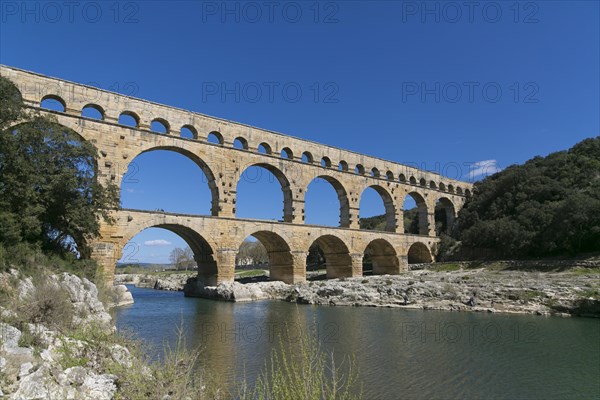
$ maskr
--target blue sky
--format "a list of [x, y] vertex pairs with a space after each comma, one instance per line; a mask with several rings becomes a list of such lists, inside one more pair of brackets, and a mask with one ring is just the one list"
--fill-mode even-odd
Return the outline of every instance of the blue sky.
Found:
[[[594, 1], [480, 2], [470, 10], [464, 2], [360, 1], [326, 2], [202, 2], [198, 1], [82, 2], [70, 7], [68, 2], [30, 3], [3, 1], [0, 5], [0, 63], [96, 86], [345, 148], [429, 169], [461, 179], [469, 179], [469, 165], [484, 161], [500, 168], [569, 147], [582, 139], [599, 135], [600, 5]], [[136, 178], [124, 185], [122, 195], [123, 206], [206, 214], [209, 208], [207, 185], [200, 171], [185, 158], [167, 153], [149, 153], [136, 159]], [[239, 188], [239, 216], [259, 218], [280, 218], [283, 197], [264, 171], [257, 183], [242, 182]], [[332, 188], [316, 181], [308, 190], [307, 222], [337, 225], [338, 212]], [[172, 247], [184, 245], [178, 237], [155, 229], [137, 235], [135, 260], [164, 262]], [[384, 208], [377, 194], [366, 194], [360, 209], [363, 216], [379, 214]]]

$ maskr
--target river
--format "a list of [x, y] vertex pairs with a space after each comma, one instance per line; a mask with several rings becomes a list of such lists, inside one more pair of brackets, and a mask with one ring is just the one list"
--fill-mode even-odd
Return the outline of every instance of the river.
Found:
[[301, 305], [277, 301], [264, 301], [248, 303], [233, 303], [184, 297], [181, 292], [158, 291], [130, 286], [136, 304], [115, 309], [113, 313], [119, 330], [131, 332], [148, 344], [148, 351], [155, 357], [160, 357], [165, 345], [176, 345], [178, 328], [182, 330], [188, 347], [202, 347], [202, 360], [212, 374], [230, 383], [241, 376], [252, 382], [262, 369], [274, 346], [283, 343], [291, 349], [297, 346], [299, 332], [313, 332], [326, 352], [332, 351], [339, 361], [353, 356], [362, 383], [364, 398], [371, 399], [585, 399], [600, 398], [600, 319], [548, 317], [524, 315], [429, 311], [363, 307], [336, 307]]

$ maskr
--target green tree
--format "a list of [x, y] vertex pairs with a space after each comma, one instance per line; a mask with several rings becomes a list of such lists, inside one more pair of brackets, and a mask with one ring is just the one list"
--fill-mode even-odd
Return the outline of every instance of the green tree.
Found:
[[100, 218], [110, 221], [109, 209], [118, 206], [118, 194], [115, 185], [102, 186], [96, 179], [97, 150], [92, 144], [84, 140], [75, 132], [59, 124], [52, 117], [42, 116], [25, 108], [17, 88], [6, 78], [0, 77], [0, 243], [7, 246], [23, 243], [35, 245], [51, 253], [63, 255], [75, 252], [86, 258], [89, 254], [88, 241], [99, 234]]
[[6, 78], [0, 76], [0, 131], [4, 131], [9, 126], [24, 117], [22, 98], [20, 93], [14, 84]]
[[600, 137], [585, 139], [568, 150], [553, 153], [545, 157], [536, 157], [521, 165], [515, 165], [475, 183], [473, 196], [459, 212], [456, 228], [453, 233], [454, 238], [461, 241], [463, 247], [475, 249], [492, 249], [499, 257], [524, 257], [563, 254], [574, 254], [590, 251], [600, 251]]

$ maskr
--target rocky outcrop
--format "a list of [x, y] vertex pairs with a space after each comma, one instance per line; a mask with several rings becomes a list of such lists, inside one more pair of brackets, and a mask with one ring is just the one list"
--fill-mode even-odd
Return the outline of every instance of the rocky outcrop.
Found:
[[[14, 400], [41, 399], [59, 400], [66, 399], [113, 399], [117, 390], [117, 376], [103, 372], [100, 366], [106, 364], [106, 360], [126, 368], [131, 364], [131, 355], [124, 346], [105, 344], [101, 346], [85, 337], [97, 335], [109, 337], [115, 329], [110, 316], [98, 297], [98, 289], [92, 282], [67, 273], [46, 276], [35, 282], [30, 278], [19, 278], [17, 271], [11, 271], [12, 277], [17, 279], [13, 309], [7, 304], [0, 308], [1, 319], [0, 326], [0, 397]], [[41, 323], [29, 323], [24, 317], [25, 307], [32, 309], [38, 307], [49, 315], [58, 311], [45, 309], [61, 307], [68, 305], [63, 312], [69, 314], [69, 321], [54, 326], [51, 320]], [[64, 295], [65, 303], [55, 300]], [[67, 332], [80, 332], [74, 336]]]
[[576, 315], [600, 317], [600, 274], [592, 273], [588, 275], [569, 272], [549, 273], [510, 271], [488, 271], [480, 269], [448, 272], [436, 272], [428, 270], [418, 270], [399, 275], [388, 275], [327, 280], [290, 285], [279, 282], [266, 282], [245, 284], [233, 283], [221, 284], [216, 287], [201, 287], [194, 278], [189, 280], [185, 291], [187, 296], [197, 296], [232, 301], [247, 301], [267, 299], [276, 299], [307, 304], [392, 307], [457, 311], [501, 312], [512, 313], [528, 313], [542, 315]]
[[281, 299], [289, 289], [290, 285], [278, 281], [242, 284], [237, 282], [233, 282], [223, 283], [215, 287], [201, 285], [195, 278], [190, 278], [183, 289], [187, 297], [199, 297], [220, 300], [239, 302], [243, 302], [272, 299]]
[[0, 323], [0, 329], [3, 343], [0, 349], [0, 370], [3, 376], [2, 383], [2, 390], [8, 399], [107, 399], [112, 399], [117, 389], [117, 377], [113, 375], [96, 373], [93, 368], [81, 366], [74, 366], [66, 368], [61, 364], [61, 360], [65, 355], [66, 348], [75, 349], [71, 357], [78, 360], [84, 359], [83, 354], [87, 348], [87, 343], [80, 340], [69, 339], [61, 336], [40, 326], [28, 325], [27, 329], [29, 333], [36, 332], [44, 337], [41, 343], [37, 344], [38, 350], [42, 348], [39, 356], [35, 356], [33, 348], [18, 346], [23, 333], [15, 327], [4, 323]]
[[114, 329], [111, 318], [104, 306], [98, 298], [98, 290], [95, 284], [85, 278], [81, 278], [75, 275], [65, 273], [57, 275], [50, 275], [45, 278], [42, 286], [38, 287], [34, 284], [31, 277], [27, 277], [20, 280], [17, 288], [18, 298], [25, 301], [39, 297], [36, 291], [49, 291], [55, 294], [68, 293], [68, 299], [74, 308], [73, 323], [74, 326], [89, 324], [94, 324], [106, 329]]
[[118, 307], [133, 304], [134, 302], [133, 296], [129, 290], [126, 285], [121, 284], [113, 286], [114, 296], [113, 300], [109, 307]]

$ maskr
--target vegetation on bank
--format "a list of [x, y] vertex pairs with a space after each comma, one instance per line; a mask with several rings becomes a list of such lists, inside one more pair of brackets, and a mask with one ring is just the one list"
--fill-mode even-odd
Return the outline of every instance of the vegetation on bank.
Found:
[[[600, 251], [600, 136], [582, 141], [568, 150], [553, 153], [545, 157], [536, 157], [521, 165], [513, 165], [474, 184], [474, 194], [460, 211], [455, 228], [451, 233], [452, 240], [459, 241], [464, 249], [489, 249], [492, 256], [510, 258], [562, 255], [574, 255], [586, 252]], [[452, 246], [446, 246], [450, 252]]]

